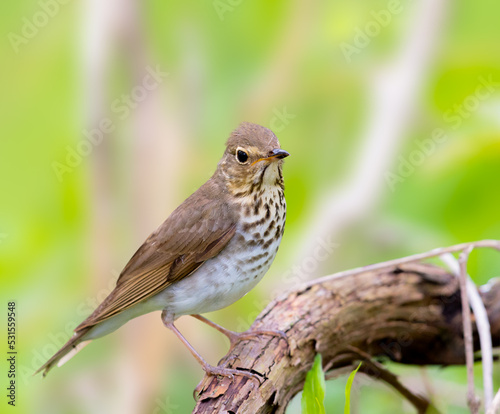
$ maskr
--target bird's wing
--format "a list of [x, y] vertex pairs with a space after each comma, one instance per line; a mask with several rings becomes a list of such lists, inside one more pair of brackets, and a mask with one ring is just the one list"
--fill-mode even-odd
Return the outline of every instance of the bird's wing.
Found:
[[167, 220], [152, 234], [148, 238], [129, 261], [120, 275], [115, 288], [91, 315], [75, 329], [76, 332], [99, 323], [158, 293], [173, 283], [187, 277], [207, 260], [217, 255], [234, 236], [236, 228], [236, 222], [228, 205], [215, 200], [202, 191], [202, 187], [175, 210]]

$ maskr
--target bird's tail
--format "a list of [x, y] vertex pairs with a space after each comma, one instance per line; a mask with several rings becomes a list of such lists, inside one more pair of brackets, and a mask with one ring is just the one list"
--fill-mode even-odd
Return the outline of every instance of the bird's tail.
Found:
[[66, 344], [41, 367], [32, 375], [35, 375], [42, 371], [43, 371], [43, 377], [45, 377], [50, 370], [56, 365], [60, 367], [75, 355], [89, 343], [90, 343], [90, 340], [85, 340], [85, 335], [90, 328], [77, 331]]

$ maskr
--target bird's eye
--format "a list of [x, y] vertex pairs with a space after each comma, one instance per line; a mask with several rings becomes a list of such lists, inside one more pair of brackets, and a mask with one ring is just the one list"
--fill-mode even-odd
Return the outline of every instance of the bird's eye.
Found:
[[236, 156], [238, 161], [239, 162], [243, 164], [244, 163], [248, 160], [248, 155], [245, 151], [241, 150], [237, 150]]

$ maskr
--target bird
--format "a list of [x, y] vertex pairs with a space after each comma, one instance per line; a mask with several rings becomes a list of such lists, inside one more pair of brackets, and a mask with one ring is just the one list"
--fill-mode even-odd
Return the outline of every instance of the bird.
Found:
[[133, 318], [155, 311], [161, 311], [162, 323], [177, 336], [200, 364], [207, 375], [232, 377], [236, 374], [254, 378], [255, 374], [246, 371], [208, 364], [173, 324], [181, 316], [190, 315], [220, 331], [230, 339], [231, 347], [239, 339], [253, 335], [264, 334], [286, 337], [281, 331], [248, 331], [240, 334], [226, 329], [205, 318], [201, 314], [225, 308], [241, 298], [257, 285], [270, 268], [282, 240], [286, 218], [286, 203], [284, 194], [283, 159], [291, 155], [281, 148], [278, 137], [269, 129], [254, 123], [242, 122], [228, 137], [225, 150], [213, 175], [199, 188], [172, 212], [170, 216], [151, 234], [130, 259], [120, 274], [115, 287], [90, 316], [77, 326], [72, 337], [35, 374], [43, 371], [44, 378], [55, 365], [61, 366], [91, 341], [111, 333]]

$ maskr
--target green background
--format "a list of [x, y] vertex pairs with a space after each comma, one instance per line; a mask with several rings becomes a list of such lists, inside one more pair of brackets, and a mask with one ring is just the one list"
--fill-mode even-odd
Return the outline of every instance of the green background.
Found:
[[[416, 53], [404, 40], [419, 17], [419, 3], [402, 1], [400, 11], [348, 61], [342, 51], [342, 44], [354, 44], [355, 35], [375, 19], [373, 13], [388, 8], [388, 1], [245, 1], [123, 2], [71, 1], [59, 5], [33, 37], [13, 48], [12, 33], [20, 35], [25, 24], [44, 10], [39, 2], [22, 0], [2, 4], [0, 55], [1, 124], [0, 157], [0, 264], [2, 305], [15, 299], [18, 313], [18, 397], [15, 413], [189, 413], [194, 404], [191, 395], [203, 371], [154, 314], [134, 320], [115, 333], [92, 344], [63, 368], [54, 370], [45, 380], [31, 375], [110, 290], [117, 275], [138, 246], [175, 207], [211, 175], [224, 148], [225, 138], [243, 120], [274, 127], [283, 148], [291, 153], [285, 164], [287, 227], [278, 257], [263, 282], [241, 301], [208, 317], [233, 330], [244, 330], [273, 297], [299, 280], [289, 276], [292, 265], [304, 267], [308, 249], [314, 249], [314, 228], [332, 229], [334, 252], [305, 273], [308, 278], [461, 242], [500, 237], [500, 47], [499, 2], [488, 0], [474, 3], [462, 0], [444, 2], [444, 16], [433, 39], [429, 58], [418, 73], [421, 79], [401, 131], [390, 147], [378, 146], [364, 164], [357, 164], [374, 114], [369, 85], [403, 52]], [[465, 370], [461, 367], [423, 369], [390, 365], [406, 385], [429, 396], [444, 413], [465, 413]], [[402, 398], [383, 384], [357, 375], [351, 395], [352, 411], [361, 413], [414, 412]], [[226, 339], [190, 318], [182, 318], [177, 325], [209, 361], [215, 364], [227, 351]], [[58, 180], [52, 163], [66, 163], [67, 154], [85, 139], [81, 131], [108, 117], [116, 128]], [[112, 108], [113, 101], [142, 82], [145, 66], [159, 67], [169, 75], [123, 119]], [[479, 285], [500, 274], [500, 257], [492, 251], [473, 252], [469, 265], [470, 274]], [[393, 189], [384, 176], [396, 172], [438, 128], [445, 130], [447, 138], [433, 147]], [[331, 194], [358, 186], [361, 201], [349, 220], [320, 215], [334, 209]], [[326, 412], [342, 412], [346, 377], [327, 382]], [[386, 166], [369, 174], [370, 180], [351, 181], [353, 173], [373, 166], [382, 154], [392, 154]], [[497, 83], [487, 97], [472, 101], [480, 77]], [[467, 99], [476, 106], [453, 122], [447, 121], [447, 114]], [[287, 413], [300, 412], [300, 398], [295, 398]], [[275, 114], [285, 111], [294, 116], [281, 123]], [[476, 365], [476, 384], [481, 394], [481, 368]], [[405, 87], [395, 83], [382, 96]], [[499, 368], [495, 367], [495, 389], [500, 386]], [[7, 382], [2, 356], [2, 389]], [[395, 106], [391, 123], [400, 116]]]

